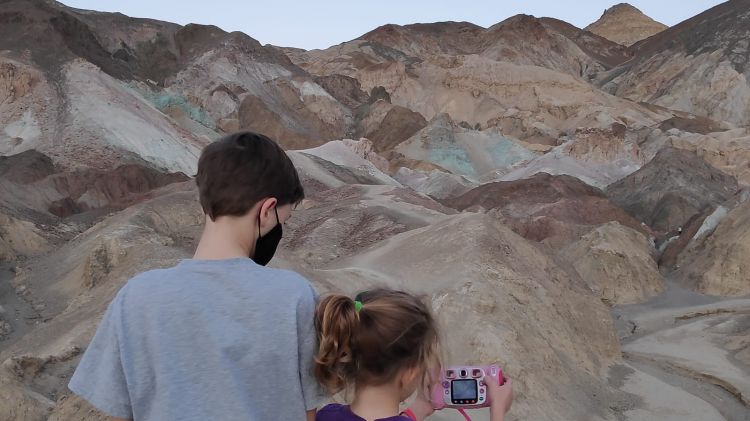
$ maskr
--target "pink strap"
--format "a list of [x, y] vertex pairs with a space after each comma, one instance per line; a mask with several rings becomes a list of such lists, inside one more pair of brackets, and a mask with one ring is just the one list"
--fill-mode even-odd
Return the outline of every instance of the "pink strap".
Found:
[[418, 421], [416, 416], [413, 411], [409, 408], [408, 408], [402, 412], [401, 415], [403, 415], [409, 418], [414, 421]]
[[468, 414], [466, 413], [464, 409], [457, 409], [458, 412], [462, 414], [464, 418], [468, 421], [472, 421]]

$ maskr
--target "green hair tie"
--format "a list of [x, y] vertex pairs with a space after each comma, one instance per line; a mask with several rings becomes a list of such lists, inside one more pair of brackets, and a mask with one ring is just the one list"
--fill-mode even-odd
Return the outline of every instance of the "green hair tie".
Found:
[[354, 301], [355, 307], [355, 312], [359, 313], [361, 310], [363, 306], [362, 302], [356, 300]]

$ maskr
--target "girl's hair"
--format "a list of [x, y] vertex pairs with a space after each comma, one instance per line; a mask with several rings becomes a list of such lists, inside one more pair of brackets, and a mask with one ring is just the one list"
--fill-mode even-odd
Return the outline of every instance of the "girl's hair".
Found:
[[[329, 295], [322, 299], [316, 308], [315, 325], [318, 333], [319, 349], [315, 359], [315, 377], [332, 393], [336, 393], [350, 386], [381, 385], [392, 381], [402, 369], [417, 368], [422, 370], [421, 386], [428, 387], [434, 380], [434, 375], [440, 367], [438, 346], [439, 340], [435, 319], [427, 305], [417, 297], [406, 292], [388, 289], [377, 289], [361, 293], [353, 300], [343, 295]], [[361, 303], [361, 309], [357, 311], [355, 300]]]

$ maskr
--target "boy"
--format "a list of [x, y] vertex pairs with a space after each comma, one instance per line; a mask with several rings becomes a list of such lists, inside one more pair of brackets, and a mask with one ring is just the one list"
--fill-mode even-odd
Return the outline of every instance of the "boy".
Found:
[[324, 396], [311, 371], [316, 344], [313, 321], [316, 295], [308, 281], [294, 272], [264, 267], [272, 258], [282, 234], [282, 225], [291, 215], [293, 206], [304, 198], [304, 192], [293, 164], [283, 150], [269, 138], [250, 132], [242, 132], [219, 139], [205, 148], [199, 160], [197, 179], [201, 205], [206, 215], [205, 227], [194, 257], [167, 269], [148, 271], [130, 279], [113, 300], [70, 382], [70, 389], [110, 416], [140, 421], [197, 420], [293, 420], [314, 419], [316, 406]]

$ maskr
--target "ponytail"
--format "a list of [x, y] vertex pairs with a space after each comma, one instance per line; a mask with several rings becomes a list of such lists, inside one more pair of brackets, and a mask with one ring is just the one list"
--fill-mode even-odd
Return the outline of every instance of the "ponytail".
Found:
[[333, 394], [353, 386], [380, 385], [393, 380], [402, 369], [417, 367], [423, 371], [423, 386], [431, 385], [433, 372], [440, 368], [437, 325], [429, 308], [420, 298], [406, 292], [382, 288], [361, 293], [357, 297], [358, 303], [346, 296], [334, 294], [324, 297], [316, 307], [315, 324], [318, 335], [319, 347], [315, 360], [314, 373], [319, 382]]
[[319, 382], [332, 393], [337, 393], [345, 387], [354, 372], [353, 365], [354, 361], [351, 348], [351, 340], [358, 323], [358, 316], [354, 301], [344, 295], [329, 295], [321, 300], [317, 307], [315, 317], [315, 326], [318, 333], [319, 347], [315, 360], [315, 375]]

